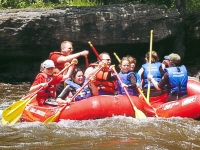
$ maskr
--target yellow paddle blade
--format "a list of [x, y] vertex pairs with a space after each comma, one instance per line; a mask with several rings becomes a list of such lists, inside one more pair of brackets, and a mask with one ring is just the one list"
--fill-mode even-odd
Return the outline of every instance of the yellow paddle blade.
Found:
[[54, 122], [59, 115], [60, 113], [60, 111], [57, 112], [57, 113], [50, 117], [45, 120], [44, 123], [47, 124], [51, 122]]
[[13, 124], [17, 122], [21, 116], [26, 106], [32, 99], [29, 98], [25, 100], [20, 100], [14, 103], [5, 109], [2, 113], [2, 124], [6, 124], [8, 123]]
[[135, 118], [143, 118], [141, 119], [146, 118], [147, 118], [145, 114], [140, 110], [135, 107], [134, 106], [135, 114]]

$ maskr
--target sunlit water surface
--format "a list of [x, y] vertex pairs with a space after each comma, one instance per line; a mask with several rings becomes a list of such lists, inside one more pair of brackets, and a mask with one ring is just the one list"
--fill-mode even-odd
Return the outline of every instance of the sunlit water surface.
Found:
[[[45, 124], [37, 122], [31, 123], [17, 123], [13, 125], [4, 125], [0, 124], [0, 149], [19, 149], [54, 150], [54, 149], [61, 150], [69, 149], [73, 150], [84, 149], [96, 149], [101, 150], [105, 149], [114, 150], [118, 149], [137, 150], [181, 150], [179, 149], [188, 150], [200, 150], [200, 126], [199, 121], [183, 118], [174, 118], [166, 119], [156, 118], [138, 119], [122, 116], [116, 116], [116, 117], [94, 120], [78, 121], [70, 120], [62, 121], [58, 123], [53, 123]], [[5, 108], [21, 98], [25, 94], [27, 93], [30, 86], [30, 83], [10, 84], [0, 83], [0, 115]]]

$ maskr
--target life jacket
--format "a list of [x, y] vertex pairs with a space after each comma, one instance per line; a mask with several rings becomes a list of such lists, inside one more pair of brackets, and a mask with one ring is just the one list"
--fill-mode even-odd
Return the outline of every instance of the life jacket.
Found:
[[[154, 62], [156, 63], [152, 63], [151, 66], [151, 75], [153, 75], [153, 78], [158, 82], [160, 82], [162, 78], [162, 75], [160, 71], [160, 68], [162, 64], [159, 62]], [[144, 70], [143, 76], [144, 82], [143, 88], [147, 88], [148, 86], [148, 80], [147, 76], [149, 73], [149, 63], [145, 63], [147, 64], [143, 64], [142, 67]], [[153, 88], [154, 88], [154, 86], [151, 82], [150, 87]]]
[[108, 93], [115, 94], [117, 88], [117, 84], [116, 80], [112, 80], [112, 81], [108, 78], [111, 77], [111, 73], [109, 70], [109, 72], [102, 70], [101, 71], [100, 70], [98, 74], [97, 72], [96, 79], [94, 82], [94, 83], [98, 89], [99, 91], [99, 95], [103, 95], [108, 92]]
[[[130, 80], [130, 75], [133, 74], [136, 80], [136, 84], [137, 82], [137, 78], [135, 73], [131, 71], [130, 71], [126, 73], [124, 73], [120, 72], [119, 75], [120, 78], [123, 83], [127, 85], [131, 85], [132, 84]], [[135, 86], [133, 89], [133, 87], [129, 87], [127, 88], [126, 88], [129, 94], [132, 95], [138, 95], [138, 91]], [[119, 94], [126, 95], [126, 92], [125, 92], [124, 88], [121, 87], [121, 83], [118, 81], [119, 86], [118, 90]]]
[[[79, 93], [75, 99], [77, 101], [85, 99], [91, 97], [92, 95], [90, 88], [89, 89], [88, 85], [84, 88], [83, 89], [80, 93]], [[65, 81], [67, 85], [71, 86], [71, 87], [76, 89], [76, 93], [82, 86], [82, 85], [80, 85], [74, 82], [70, 79], [68, 79]], [[84, 85], [87, 81], [85, 77], [83, 85]]]
[[[51, 85], [51, 81], [46, 88], [42, 88], [37, 94], [37, 98], [40, 99], [47, 99], [51, 97], [54, 98], [56, 97], [56, 85], [52, 84]], [[43, 73], [39, 73], [38, 75], [40, 75], [44, 76], [46, 82], [49, 82], [52, 78], [53, 77], [49, 77], [47, 74]]]
[[188, 76], [186, 68], [183, 64], [182, 66], [178, 67], [173, 67], [165, 68], [165, 70], [168, 74], [170, 83], [170, 91], [171, 95], [173, 93], [183, 94], [187, 93], [187, 86]]
[[60, 71], [61, 70], [65, 67], [65, 63], [63, 62], [64, 63], [59, 63], [55, 62], [55, 60], [51, 59], [51, 58], [53, 54], [57, 54], [61, 56], [65, 56], [60, 52], [51, 52], [49, 56], [49, 60], [50, 58], [53, 62], [54, 60], [55, 67], [58, 69], [57, 71], [55, 68], [55, 72], [58, 73], [58, 70]]
[[39, 92], [38, 90], [36, 99], [38, 103], [39, 106], [42, 106], [47, 99], [51, 98], [55, 98], [56, 96], [56, 87], [55, 83], [54, 83], [49, 80], [52, 80], [52, 77], [47, 75], [48, 74], [43, 73], [39, 73], [38, 75], [42, 75], [44, 77], [45, 81], [45, 82], [49, 82], [47, 87], [45, 88], [43, 87]]

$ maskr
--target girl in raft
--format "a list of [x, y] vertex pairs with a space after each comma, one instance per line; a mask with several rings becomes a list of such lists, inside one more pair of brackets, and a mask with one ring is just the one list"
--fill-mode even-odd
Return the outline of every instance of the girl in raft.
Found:
[[85, 87], [83, 89], [77, 96], [74, 100], [70, 98], [77, 93], [76, 92], [86, 83], [88, 79], [84, 76], [84, 72], [79, 68], [76, 68], [73, 72], [71, 76], [71, 79], [67, 79], [65, 82], [67, 85], [61, 93], [56, 100], [57, 103], [63, 104], [67, 104], [71, 102], [72, 101], [77, 101], [82, 100], [89, 97], [93, 96], [97, 96], [98, 94], [98, 90], [96, 86], [94, 85], [93, 80], [95, 79], [89, 78], [92, 79], [90, 83]]
[[[56, 85], [60, 83], [63, 80], [65, 80], [69, 78], [69, 76], [68, 75], [62, 76], [64, 75], [58, 75], [58, 76], [53, 74], [53, 69], [54, 71], [55, 66], [53, 61], [48, 59], [49, 60], [45, 60], [41, 65], [40, 71], [41, 71], [36, 77], [30, 89], [29, 93], [33, 93], [37, 91], [38, 90], [36, 99], [38, 103], [39, 106], [41, 106], [48, 103], [51, 99], [55, 99], [56, 97]], [[76, 60], [71, 60], [74, 61], [78, 61]], [[40, 89], [42, 90], [39, 90]]]
[[130, 69], [129, 70], [134, 72], [134, 73], [136, 77], [137, 83], [138, 83], [140, 88], [142, 88], [142, 84], [140, 76], [138, 73], [139, 72], [134, 71], [136, 64], [136, 58], [133, 57], [129, 55], [125, 56], [129, 59], [130, 63]]
[[137, 88], [140, 84], [141, 86], [141, 81], [139, 77], [136, 72], [131, 71], [130, 69], [130, 65], [131, 63], [128, 57], [123, 57], [119, 65], [119, 66], [121, 70], [118, 75], [119, 75], [120, 79], [121, 79], [123, 83], [121, 86], [120, 82], [118, 82], [119, 86], [118, 89], [118, 93], [123, 95], [127, 95], [126, 94], [124, 90], [124, 87], [126, 87], [129, 94], [132, 95], [139, 96], [139, 94]]
[[130, 63], [130, 71], [134, 71], [136, 64], [136, 59], [133, 57], [129, 55], [125, 56], [129, 59]]

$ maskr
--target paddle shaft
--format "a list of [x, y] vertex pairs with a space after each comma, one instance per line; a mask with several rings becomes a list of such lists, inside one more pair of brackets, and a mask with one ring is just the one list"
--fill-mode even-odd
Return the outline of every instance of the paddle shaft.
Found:
[[[151, 68], [152, 54], [152, 48], [153, 34], [153, 30], [151, 30], [150, 35], [150, 45], [149, 58], [149, 74], [151, 74]], [[147, 95], [147, 100], [149, 104], [150, 90], [150, 81], [148, 81]]]
[[88, 42], [91, 48], [95, 54], [97, 58], [101, 61], [102, 60], [98, 53], [90, 41]]
[[116, 58], [120, 64], [121, 61], [117, 54], [115, 52], [113, 53]]

